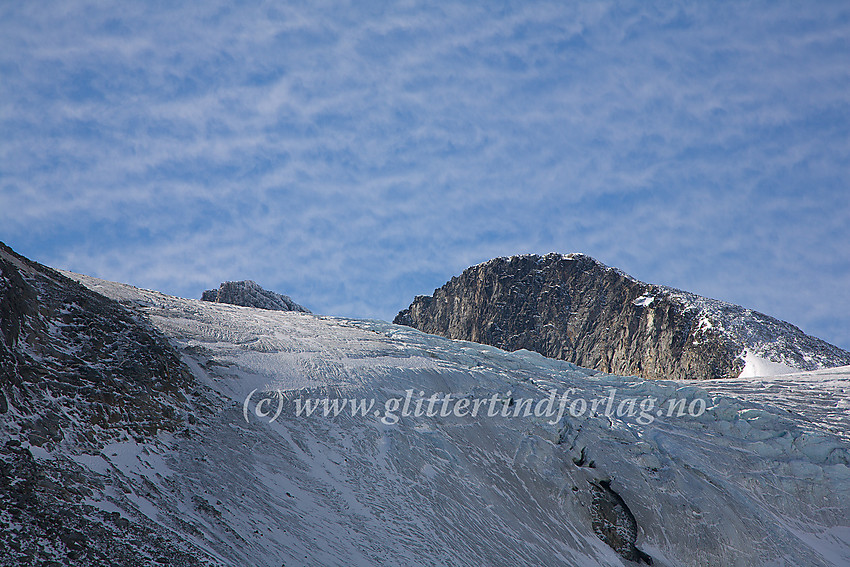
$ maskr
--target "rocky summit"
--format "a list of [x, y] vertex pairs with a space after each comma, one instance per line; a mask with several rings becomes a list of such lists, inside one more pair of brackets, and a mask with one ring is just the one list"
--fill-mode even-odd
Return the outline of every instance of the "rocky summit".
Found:
[[663, 286], [641, 282], [584, 254], [547, 254], [501, 257], [469, 268], [429, 296], [417, 296], [409, 308], [400, 312], [393, 322], [446, 337], [483, 343], [512, 351], [524, 349], [604, 372], [648, 378], [694, 379], [745, 377], [747, 366], [809, 370], [850, 364], [850, 353], [804, 333], [795, 326], [750, 309]]
[[296, 303], [288, 296], [266, 290], [252, 280], [245, 280], [241, 281], [230, 281], [221, 283], [218, 289], [207, 290], [203, 292], [201, 299], [205, 301], [230, 304], [240, 306], [283, 311], [293, 311], [309, 313], [308, 309]]

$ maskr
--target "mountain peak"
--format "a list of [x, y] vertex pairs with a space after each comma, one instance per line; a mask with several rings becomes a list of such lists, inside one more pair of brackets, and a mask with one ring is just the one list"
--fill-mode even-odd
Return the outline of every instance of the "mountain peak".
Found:
[[481, 342], [511, 351], [525, 349], [605, 372], [649, 378], [705, 379], [760, 375], [757, 367], [809, 370], [850, 364], [850, 353], [809, 335], [792, 325], [750, 309], [663, 286], [644, 283], [587, 255], [550, 253], [543, 256], [531, 254], [496, 258], [469, 268], [429, 296], [417, 296], [409, 308], [401, 311], [393, 322], [451, 338]]
[[202, 301], [225, 303], [240, 306], [283, 311], [293, 311], [309, 313], [308, 309], [296, 303], [288, 296], [276, 293], [263, 288], [253, 280], [243, 280], [239, 281], [229, 281], [221, 283], [218, 289], [205, 290], [201, 296]]

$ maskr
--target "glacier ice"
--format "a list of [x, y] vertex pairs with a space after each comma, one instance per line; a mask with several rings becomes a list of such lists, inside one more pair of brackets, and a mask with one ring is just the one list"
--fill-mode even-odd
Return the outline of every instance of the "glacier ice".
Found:
[[[508, 353], [492, 347], [440, 338], [380, 321], [324, 317], [298, 312], [277, 312], [185, 299], [68, 273], [92, 289], [135, 308], [172, 341], [201, 385], [197, 421], [184, 431], [116, 441], [95, 454], [77, 454], [67, 445], [48, 451], [31, 448], [37, 460], [69, 458], [90, 476], [111, 479], [86, 498], [89, 506], [135, 521], [146, 521], [215, 565], [548, 565], [616, 566], [632, 564], [599, 538], [593, 527], [594, 497], [600, 486], [610, 487], [632, 514], [637, 547], [659, 565], [790, 565], [821, 566], [850, 564], [850, 430], [844, 401], [850, 384], [850, 368], [754, 379], [681, 383], [607, 375], [526, 352]], [[511, 391], [513, 397], [543, 399], [549, 391], [573, 389], [576, 398], [604, 398], [613, 387], [620, 396], [655, 397], [660, 408], [670, 400], [705, 400], [707, 409], [697, 416], [662, 415], [647, 424], [599, 411], [550, 423], [546, 417], [404, 417], [391, 426], [374, 416], [295, 417], [291, 401], [300, 396], [388, 399], [412, 390], [474, 398]], [[287, 405], [274, 423], [242, 410], [251, 391], [283, 394]]]

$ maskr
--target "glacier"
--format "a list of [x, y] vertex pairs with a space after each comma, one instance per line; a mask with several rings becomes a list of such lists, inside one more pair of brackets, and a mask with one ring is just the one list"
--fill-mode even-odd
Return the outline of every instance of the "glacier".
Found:
[[[259, 309], [185, 299], [68, 272], [62, 274], [141, 313], [172, 342], [199, 383], [194, 402], [199, 409], [191, 427], [144, 438], [125, 436], [92, 453], [69, 446], [29, 447], [36, 460], [70, 459], [85, 475], [112, 479], [95, 487], [85, 501], [92, 510], [150, 526], [205, 564], [275, 566], [473, 565], [614, 566], [636, 565], [599, 538], [592, 527], [600, 486], [609, 487], [627, 506], [636, 523], [636, 546], [660, 566], [834, 566], [850, 564], [850, 367], [746, 379], [689, 382], [653, 381], [604, 374], [526, 351], [509, 353], [490, 346], [443, 338], [384, 322]], [[455, 398], [489, 398], [495, 393], [541, 400], [553, 390], [587, 400], [605, 399], [613, 389], [619, 398], [656, 399], [653, 411], [672, 401], [705, 401], [703, 412], [654, 415], [651, 424], [598, 409], [555, 421], [545, 416], [405, 416], [390, 425], [375, 415], [296, 416], [294, 400], [312, 397], [384, 400], [405, 396], [405, 392], [452, 393]], [[265, 395], [274, 400], [263, 409], [255, 401]], [[141, 563], [157, 562], [140, 547]], [[279, 401], [283, 409], [273, 421], [269, 415]]]

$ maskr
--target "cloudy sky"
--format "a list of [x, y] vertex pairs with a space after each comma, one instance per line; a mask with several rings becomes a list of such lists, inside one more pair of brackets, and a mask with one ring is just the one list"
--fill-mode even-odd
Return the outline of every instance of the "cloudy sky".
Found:
[[480, 2], [167, 2], [63, 2], [4, 2], [0, 11], [0, 240], [42, 263], [192, 298], [223, 280], [252, 279], [321, 313], [390, 319], [417, 294], [430, 293], [466, 267], [493, 257], [521, 253], [584, 252], [642, 279], [738, 303], [784, 319], [847, 349], [850, 343], [850, 4], [839, 2], [650, 3]]

